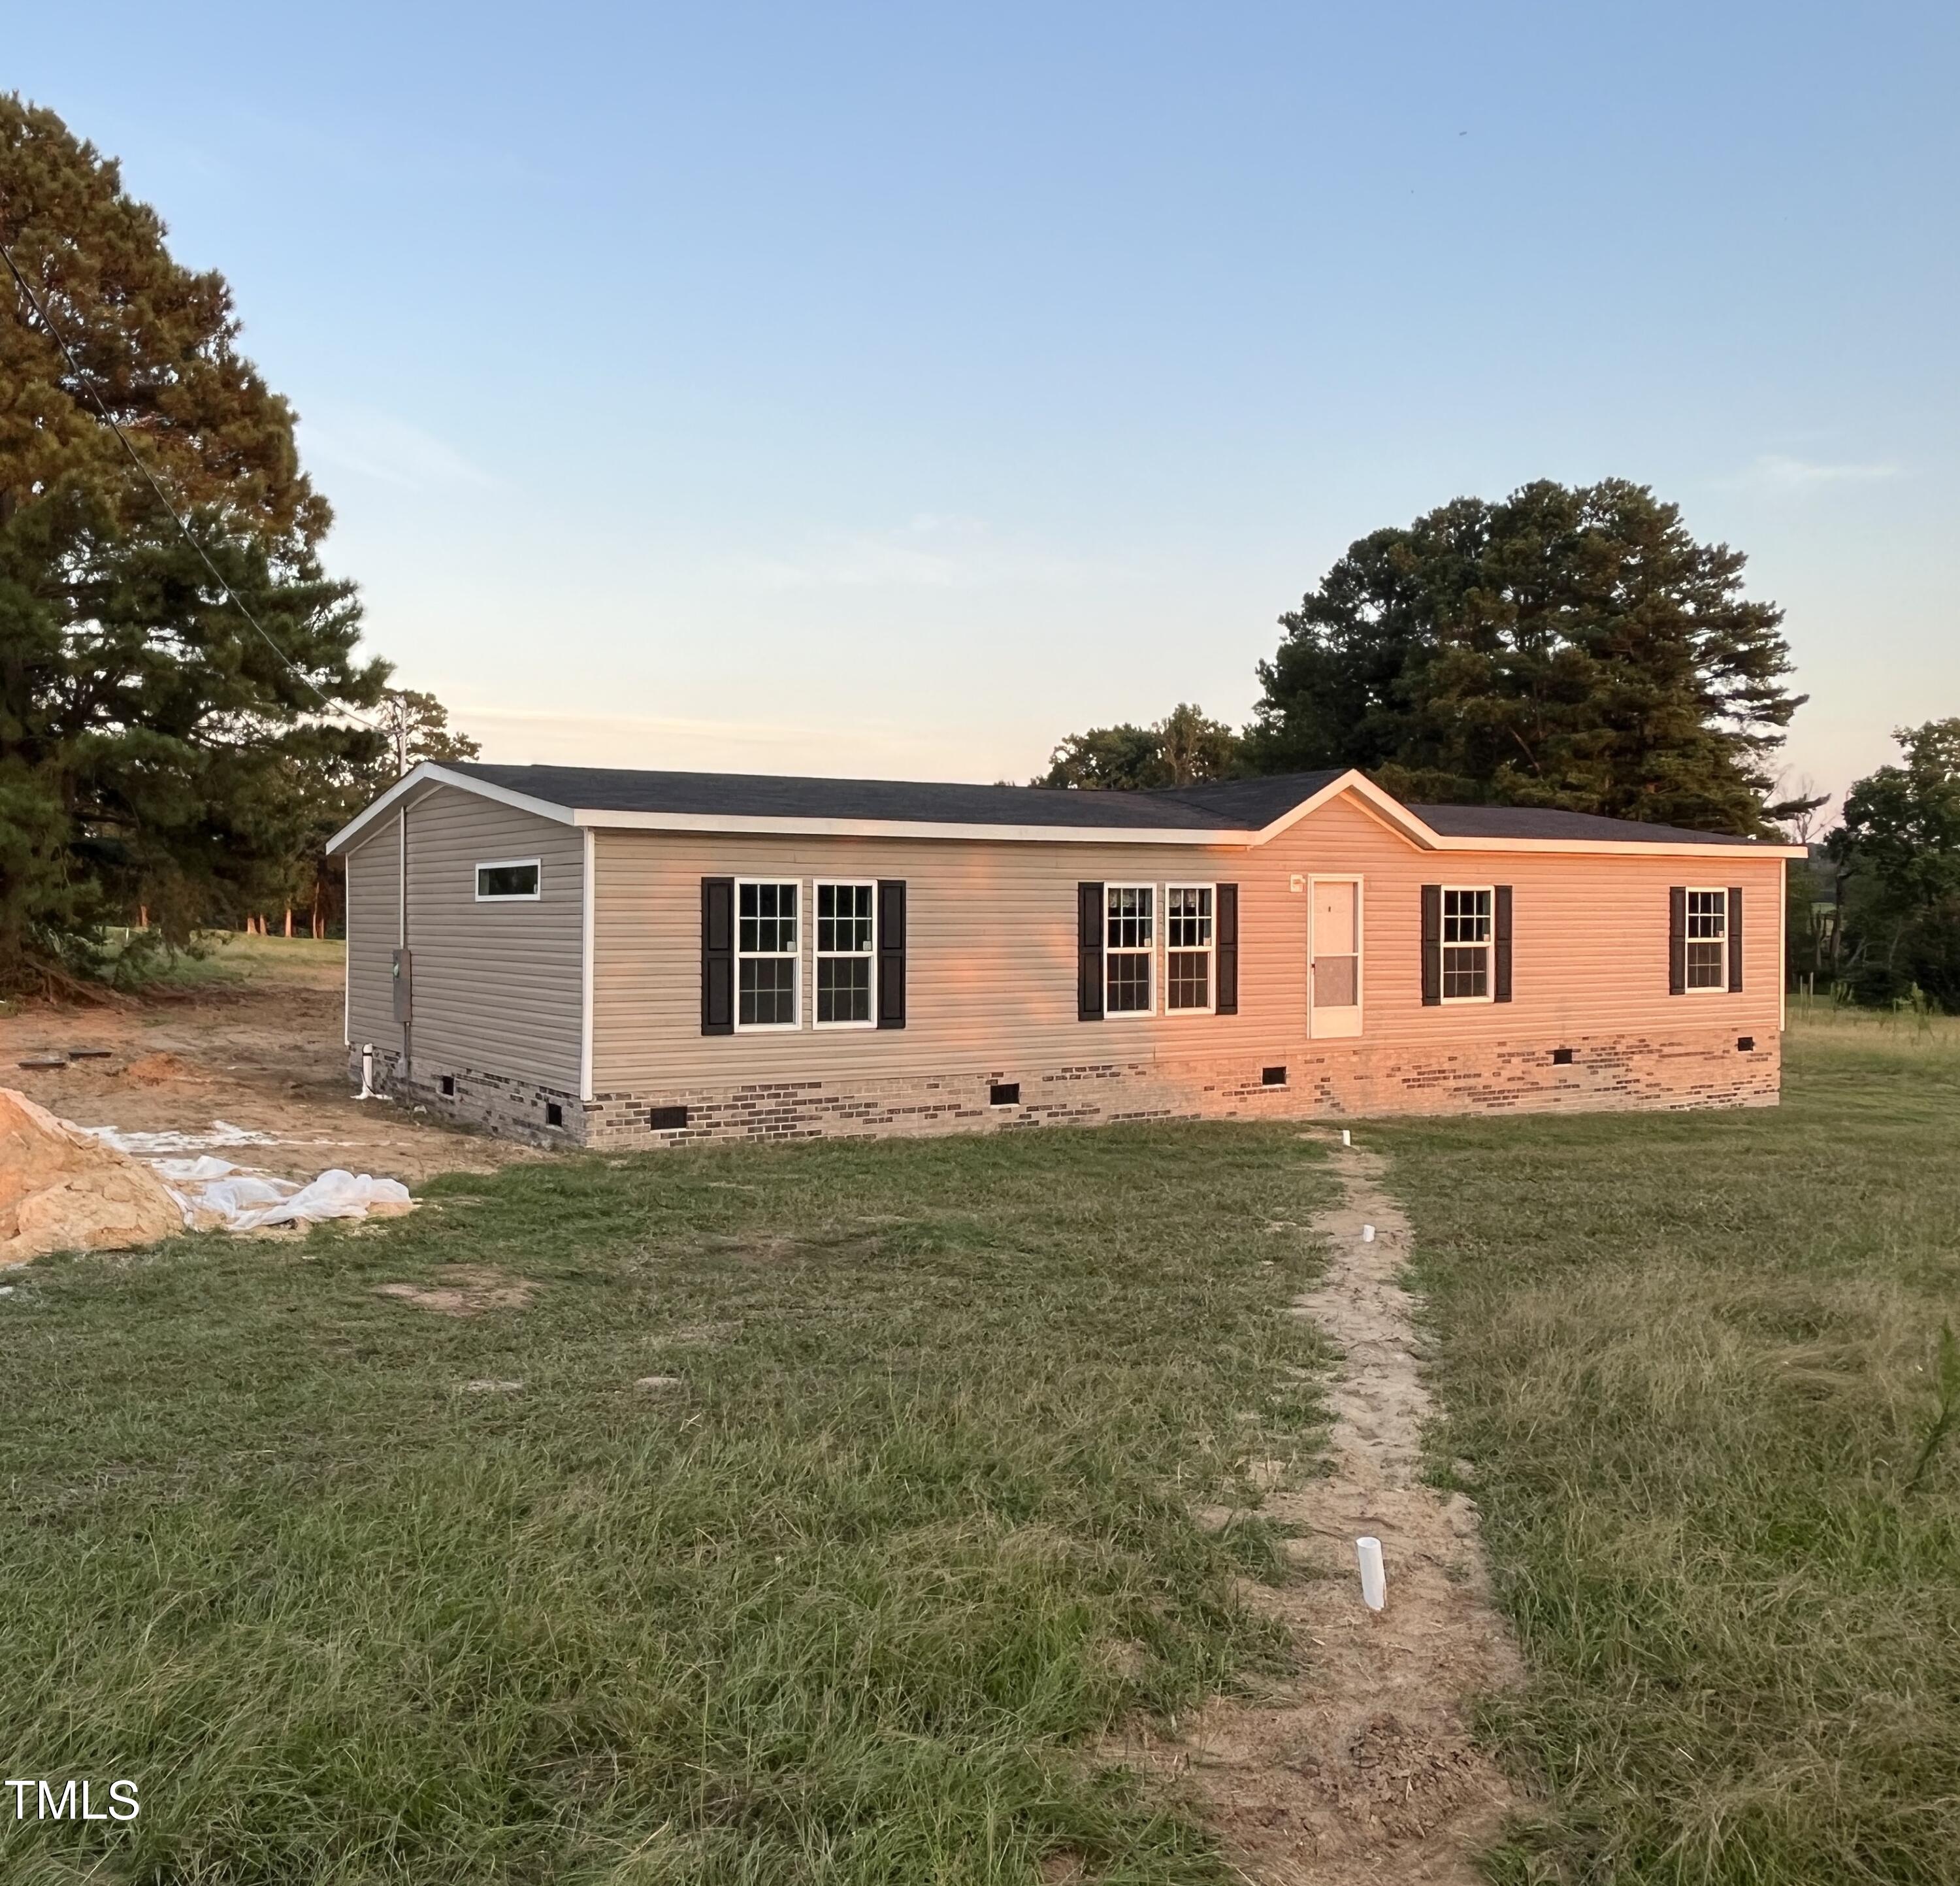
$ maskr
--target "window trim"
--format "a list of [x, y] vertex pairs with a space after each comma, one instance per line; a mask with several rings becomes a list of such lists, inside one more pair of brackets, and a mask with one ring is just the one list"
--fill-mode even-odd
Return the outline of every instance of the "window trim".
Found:
[[[542, 901], [542, 862], [541, 856], [478, 862], [473, 865], [475, 894], [474, 901], [479, 903], [501, 903]], [[536, 888], [529, 892], [486, 893], [482, 890], [482, 875], [486, 871], [529, 867], [537, 871]]]
[[[1218, 916], [1217, 884], [1214, 881], [1167, 881], [1158, 888], [1162, 906], [1160, 920], [1162, 935], [1160, 980], [1163, 999], [1161, 1012], [1167, 1018], [1215, 1015], [1217, 993], [1217, 965]], [[1207, 1002], [1201, 1006], [1171, 1006], [1169, 959], [1174, 951], [1170, 938], [1170, 898], [1177, 891], [1202, 891], [1210, 893], [1209, 941], [1198, 950], [1177, 945], [1174, 953], [1182, 954], [1201, 954], [1206, 957]]]
[[[812, 998], [810, 1006], [810, 1026], [814, 1031], [875, 1030], [878, 1027], [879, 896], [877, 880], [830, 878], [810, 880], [810, 938]], [[864, 952], [823, 951], [820, 947], [817, 910], [819, 891], [823, 887], [867, 889], [870, 891], [870, 939], [868, 948]], [[818, 1018], [818, 973], [820, 963], [827, 956], [834, 960], [866, 961], [870, 966], [867, 1020], [826, 1022]]]
[[[803, 881], [799, 878], [784, 878], [779, 876], [738, 876], [734, 879], [732, 917], [733, 970], [731, 996], [733, 1032], [778, 1033], [797, 1031], [803, 1027], [802, 996], [804, 940]], [[794, 887], [797, 897], [797, 946], [793, 952], [745, 952], [741, 948], [741, 894], [745, 886], [785, 886]], [[788, 961], [792, 964], [792, 1019], [786, 1022], [744, 1022], [741, 1018], [740, 967], [743, 959], [756, 961]]]
[[[1495, 1000], [1496, 884], [1444, 884], [1440, 886], [1439, 919], [1442, 929], [1438, 946], [1440, 951], [1441, 1006], [1494, 1005]], [[1448, 939], [1447, 928], [1449, 920], [1448, 900], [1452, 893], [1481, 894], [1489, 899], [1489, 934], [1481, 945], [1452, 944]], [[1452, 996], [1448, 993], [1449, 953], [1451, 949], [1481, 948], [1485, 954], [1485, 991], [1482, 995]]]
[[[1683, 994], [1691, 996], [1723, 995], [1729, 992], [1729, 941], [1730, 923], [1729, 887], [1726, 886], [1685, 886], [1683, 907]], [[1721, 901], [1721, 932], [1717, 938], [1697, 938], [1691, 933], [1694, 915], [1692, 900], [1698, 895], [1718, 897]], [[1692, 981], [1692, 951], [1696, 944], [1712, 942], [1717, 947], [1720, 980], [1715, 983], [1697, 985]]]
[[[1161, 953], [1161, 913], [1158, 906], [1161, 888], [1155, 882], [1104, 881], [1101, 932], [1102, 983], [1104, 1020], [1149, 1018], [1161, 1013], [1161, 980], [1158, 959]], [[1109, 940], [1111, 893], [1120, 891], [1147, 891], [1150, 895], [1151, 942], [1145, 948], [1112, 950]], [[1113, 1008], [1109, 1003], [1109, 969], [1112, 954], [1143, 957], [1149, 966], [1150, 1002], [1142, 1008]]]

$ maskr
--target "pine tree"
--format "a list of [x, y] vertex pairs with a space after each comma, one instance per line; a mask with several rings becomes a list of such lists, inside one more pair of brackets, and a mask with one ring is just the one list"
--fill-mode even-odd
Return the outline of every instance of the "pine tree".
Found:
[[1274, 658], [1258, 668], [1265, 693], [1249, 737], [1247, 760], [1262, 773], [1357, 766], [1408, 800], [1538, 805], [1742, 834], [1768, 830], [1768, 761], [1801, 699], [1782, 685], [1791, 667], [1778, 608], [1742, 594], [1742, 555], [1693, 539], [1675, 508], [1641, 486], [1610, 479], [1582, 489], [1535, 482], [1497, 504], [1466, 498], [1357, 542], [1295, 610], [1280, 618], [1286, 634]]
[[[265, 813], [280, 769], [298, 763], [369, 764], [381, 743], [342, 715], [379, 698], [387, 665], [356, 659], [360, 612], [352, 586], [325, 576], [317, 551], [331, 514], [298, 465], [291, 410], [240, 352], [230, 290], [218, 274], [187, 271], [170, 256], [161, 219], [123, 191], [117, 168], [49, 111], [0, 95], [0, 236], [33, 292], [0, 282], [0, 988], [59, 975], [85, 957], [94, 926], [144, 903], [177, 940], [202, 921], [262, 903], [290, 862], [269, 849]], [[225, 595], [96, 408], [99, 398], [189, 522], [197, 543], [265, 628], [261, 636]]]

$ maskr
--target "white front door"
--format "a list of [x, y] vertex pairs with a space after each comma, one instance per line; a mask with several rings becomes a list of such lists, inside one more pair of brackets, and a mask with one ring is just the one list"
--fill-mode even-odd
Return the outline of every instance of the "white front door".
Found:
[[1362, 1030], [1363, 967], [1362, 884], [1359, 878], [1312, 876], [1309, 880], [1309, 1033], [1316, 1038], [1359, 1035]]

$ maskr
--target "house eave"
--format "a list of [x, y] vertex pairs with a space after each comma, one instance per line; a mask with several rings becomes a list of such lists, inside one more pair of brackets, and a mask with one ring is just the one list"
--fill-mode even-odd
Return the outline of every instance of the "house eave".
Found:
[[1531, 853], [1717, 859], [1805, 857], [1804, 846], [1753, 843], [1656, 843], [1650, 841], [1447, 836], [1437, 833], [1411, 811], [1356, 770], [1341, 775], [1261, 829], [1026, 825], [644, 811], [566, 807], [426, 761], [418, 766], [330, 839], [326, 849], [335, 855], [354, 848], [402, 801], [436, 786], [449, 786], [555, 823], [579, 829], [792, 838], [830, 837], [1023, 844], [1137, 846], [1251, 851], [1268, 845], [1335, 798], [1348, 795], [1367, 813], [1418, 849], [1440, 853]]

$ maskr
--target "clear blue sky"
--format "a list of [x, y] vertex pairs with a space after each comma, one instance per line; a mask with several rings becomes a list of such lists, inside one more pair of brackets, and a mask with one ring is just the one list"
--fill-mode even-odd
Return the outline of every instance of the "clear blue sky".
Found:
[[339, 511], [330, 561], [364, 585], [372, 644], [458, 707], [494, 757], [956, 777], [1027, 776], [1065, 731], [1195, 701], [1235, 722], [1249, 709], [1274, 621], [1354, 537], [1466, 492], [1494, 496], [1532, 476], [1644, 480], [1749, 556], [1752, 591], [1783, 603], [1804, 688], [1790, 766], [1832, 789], [1888, 756], [1892, 725], [1958, 712], [1960, 9], [1949, 5], [1214, 6], [240, 6], [189, 8], [123, 5], [11, 10], [0, 81], [59, 110], [163, 212], [181, 257], [228, 275], [253, 358], [301, 409], [307, 462]]

